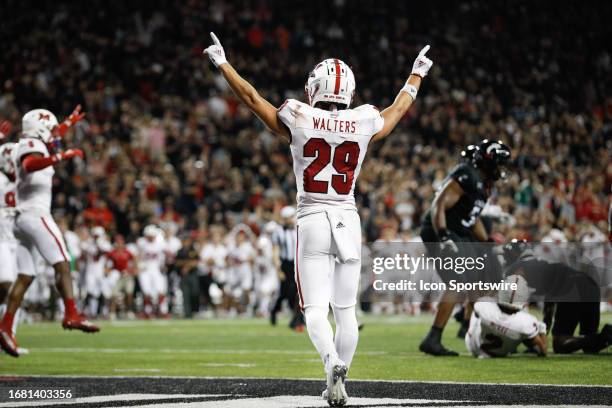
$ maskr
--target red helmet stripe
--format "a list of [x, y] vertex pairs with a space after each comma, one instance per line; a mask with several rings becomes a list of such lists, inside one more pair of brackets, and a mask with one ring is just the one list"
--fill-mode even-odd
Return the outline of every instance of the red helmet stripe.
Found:
[[339, 94], [340, 86], [340, 64], [338, 59], [334, 59], [335, 64], [336, 76], [335, 86], [334, 93], [335, 95]]

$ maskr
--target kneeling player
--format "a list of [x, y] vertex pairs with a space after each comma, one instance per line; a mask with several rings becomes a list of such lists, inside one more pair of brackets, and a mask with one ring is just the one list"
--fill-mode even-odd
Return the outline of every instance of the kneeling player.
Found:
[[[77, 156], [82, 157], [83, 151], [72, 149], [60, 152], [55, 151], [51, 145], [56, 137], [61, 136], [83, 116], [78, 106], [67, 120], [59, 125], [55, 115], [48, 110], [38, 109], [26, 113], [23, 118], [22, 135], [12, 157], [16, 173], [17, 206], [18, 214], [15, 222], [17, 237], [23, 245], [31, 252], [37, 249], [48, 264], [53, 266], [55, 272], [56, 286], [64, 302], [65, 310], [62, 325], [64, 329], [75, 329], [87, 332], [96, 332], [100, 329], [88, 321], [78, 312], [73, 295], [73, 287], [66, 245], [59, 229], [51, 215], [52, 184], [54, 171], [53, 166], [60, 162]], [[0, 345], [4, 351], [13, 356], [18, 357], [17, 343], [12, 333], [12, 327], [15, 314], [22, 301], [26, 291], [33, 281], [35, 273], [31, 270], [21, 270], [14, 284], [10, 290], [6, 312], [0, 324]]]
[[518, 345], [524, 343], [543, 357], [547, 354], [546, 325], [542, 322], [538, 321], [535, 317], [523, 310], [527, 303], [529, 290], [526, 280], [516, 274], [507, 278], [505, 282], [517, 284], [517, 290], [499, 290], [497, 302], [492, 298], [485, 298], [475, 302], [469, 328], [465, 340], [467, 348], [473, 356], [482, 358], [493, 357], [503, 357], [515, 352]]

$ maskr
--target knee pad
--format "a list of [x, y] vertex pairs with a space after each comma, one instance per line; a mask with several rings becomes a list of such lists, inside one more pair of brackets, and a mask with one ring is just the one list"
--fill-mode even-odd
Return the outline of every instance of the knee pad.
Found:
[[309, 306], [304, 309], [304, 315], [306, 322], [307, 326], [315, 325], [319, 324], [323, 322], [328, 323], [328, 309], [323, 307], [315, 306]]
[[358, 327], [355, 309], [355, 305], [347, 307], [332, 306], [335, 321], [337, 326], [341, 329], [346, 328], [350, 330], [354, 325], [355, 330]]

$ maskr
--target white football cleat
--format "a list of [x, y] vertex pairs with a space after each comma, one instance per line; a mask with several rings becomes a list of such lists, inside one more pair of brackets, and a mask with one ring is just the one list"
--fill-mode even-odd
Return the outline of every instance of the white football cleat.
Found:
[[330, 407], [340, 407], [346, 405], [348, 398], [345, 388], [345, 382], [348, 369], [345, 363], [337, 357], [335, 358], [331, 357], [326, 364], [327, 378], [327, 388], [323, 392], [322, 396], [328, 403]]

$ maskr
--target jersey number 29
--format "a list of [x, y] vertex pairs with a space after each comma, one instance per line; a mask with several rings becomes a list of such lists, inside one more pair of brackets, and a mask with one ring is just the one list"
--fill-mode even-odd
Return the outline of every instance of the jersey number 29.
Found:
[[354, 178], [354, 173], [359, 161], [360, 148], [357, 142], [345, 141], [334, 149], [332, 160], [332, 147], [322, 138], [311, 138], [304, 146], [303, 153], [304, 157], [316, 157], [304, 171], [304, 191], [312, 193], [328, 193], [328, 181], [322, 180], [315, 180], [316, 175], [320, 172], [331, 162], [333, 167], [338, 174], [331, 175], [331, 184], [336, 193], [342, 195], [347, 195], [351, 191]]

